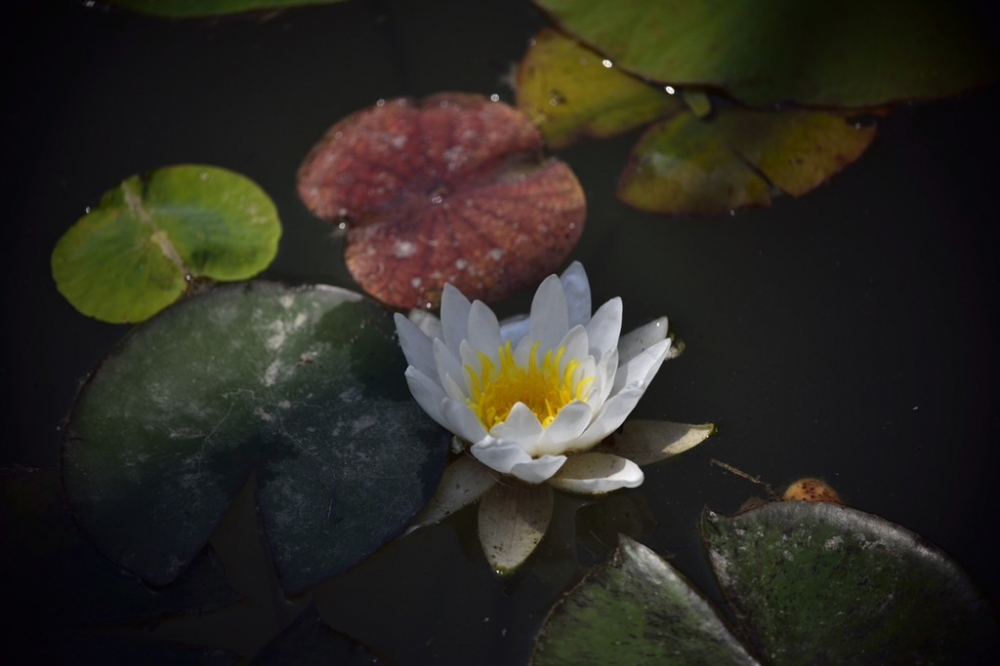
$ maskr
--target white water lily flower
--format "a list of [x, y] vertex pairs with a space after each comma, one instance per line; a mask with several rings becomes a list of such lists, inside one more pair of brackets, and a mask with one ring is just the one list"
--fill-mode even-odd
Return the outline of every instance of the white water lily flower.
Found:
[[[574, 493], [602, 494], [624, 487], [638, 487], [645, 477], [636, 463], [606, 447], [599, 451], [591, 451], [620, 427], [642, 396], [671, 349], [665, 316], [621, 337], [622, 299], [612, 298], [592, 314], [590, 286], [581, 263], [575, 262], [560, 276], [553, 275], [542, 282], [535, 295], [529, 316], [501, 326], [492, 310], [480, 301], [471, 302], [451, 284], [444, 287], [440, 319], [425, 313], [395, 317], [400, 343], [409, 365], [405, 375], [414, 398], [435, 421], [456, 435], [456, 443], [470, 454], [453, 462], [420, 524], [432, 523], [486, 494], [480, 508], [480, 536], [491, 562], [500, 570], [518, 565], [541, 539], [551, 513], [551, 486]], [[492, 537], [483, 533], [486, 525], [496, 538], [505, 543], [487, 543]], [[511, 539], [526, 541], [520, 549], [511, 546]]]

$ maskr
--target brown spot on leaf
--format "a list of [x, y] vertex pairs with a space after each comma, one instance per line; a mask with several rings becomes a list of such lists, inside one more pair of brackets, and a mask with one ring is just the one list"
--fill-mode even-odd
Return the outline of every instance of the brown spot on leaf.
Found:
[[513, 107], [475, 95], [443, 92], [418, 102], [407, 98], [389, 100], [346, 117], [331, 128], [307, 157], [298, 173], [298, 192], [307, 207], [323, 220], [348, 223], [345, 258], [352, 276], [365, 291], [389, 305], [402, 308], [439, 306], [443, 285], [450, 282], [470, 298], [493, 302], [535, 283], [557, 269], [580, 238], [585, 220], [585, 199], [577, 178], [562, 161], [542, 158], [543, 142], [533, 123]]

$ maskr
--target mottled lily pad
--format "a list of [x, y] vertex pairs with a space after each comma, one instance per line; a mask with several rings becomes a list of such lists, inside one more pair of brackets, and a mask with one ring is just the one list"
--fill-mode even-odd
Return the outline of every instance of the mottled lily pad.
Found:
[[753, 647], [772, 664], [990, 663], [998, 650], [997, 625], [987, 602], [953, 561], [918, 536], [884, 519], [833, 503], [776, 502], [729, 518], [706, 511], [701, 521], [702, 536], [717, 579]]
[[449, 438], [411, 399], [403, 374], [405, 362], [393, 337], [393, 323], [384, 309], [359, 295], [332, 287], [286, 288], [268, 282], [220, 287], [176, 305], [132, 332], [109, 355], [81, 389], [69, 421], [63, 452], [63, 475], [69, 501], [81, 528], [111, 561], [153, 583], [164, 584], [174, 580], [199, 553], [253, 469], [261, 518], [281, 584], [287, 593], [295, 593], [357, 564], [399, 533], [431, 495], [442, 475]]
[[342, 0], [104, 0], [108, 3], [146, 14], [157, 16], [177, 18], [190, 17], [201, 17], [244, 12], [257, 10], [280, 9], [302, 5], [327, 4], [344, 1]]
[[590, 0], [535, 0], [563, 29], [592, 46], [615, 64], [646, 79], [673, 85], [695, 85], [722, 88], [741, 101], [756, 107], [791, 101], [814, 106], [869, 107], [897, 101], [948, 96], [995, 79], [998, 72], [995, 51], [965, 4], [939, 0], [845, 0], [831, 3], [790, 0], [637, 0], [623, 4]]
[[59, 239], [51, 257], [51, 268], [58, 290], [81, 313], [112, 323], [136, 322], [145, 320], [177, 300], [197, 277], [223, 281], [245, 280], [259, 273], [269, 265], [276, 254], [281, 227], [274, 204], [257, 185], [244, 176], [216, 167], [198, 165], [180, 165], [160, 169], [144, 176], [131, 176], [103, 196], [100, 202]]
[[541, 157], [543, 143], [539, 132], [525, 115], [502, 103], [474, 95], [443, 93], [417, 101], [403, 98], [379, 102], [336, 123], [309, 154], [298, 172], [298, 193], [308, 208], [321, 219], [347, 224], [345, 259], [352, 276], [365, 291], [394, 308], [437, 307], [444, 284], [451, 282], [470, 298], [494, 302], [533, 284], [555, 271], [568, 255], [583, 231], [586, 202], [579, 182], [565, 163]]
[[617, 194], [623, 202], [643, 210], [664, 213], [698, 215], [718, 215], [740, 207], [770, 205], [774, 191], [802, 196], [860, 157], [875, 137], [876, 124], [860, 124], [838, 113], [805, 110], [757, 111], [739, 107], [728, 107], [716, 110], [708, 119], [700, 119], [692, 112], [684, 112], [651, 127], [634, 147], [620, 181]]
[[535, 36], [530, 47], [517, 68], [516, 105], [536, 123], [550, 148], [559, 149], [584, 136], [600, 138], [608, 137], [674, 114], [685, 108], [683, 102], [665, 91], [615, 69], [607, 59], [552, 30], [544, 30]]
[[582, 664], [639, 664], [660, 665], [715, 664], [720, 665], [756, 663], [729, 631], [709, 603], [671, 566], [650, 549], [622, 535], [611, 563], [596, 568], [552, 608], [537, 639], [532, 664], [536, 666]]
[[[57, 469], [1, 469], [0, 474], [0, 543], [6, 544], [0, 551], [0, 596], [9, 607], [18, 609], [17, 613], [5, 619], [7, 629], [20, 626], [63, 638], [68, 628], [113, 622], [136, 622], [164, 616], [207, 612], [235, 602], [238, 598], [228, 585], [220, 564], [211, 551], [205, 551], [179, 579], [167, 587], [151, 589], [132, 576], [123, 574], [82, 538], [65, 505]], [[10, 655], [10, 645], [4, 653]]]

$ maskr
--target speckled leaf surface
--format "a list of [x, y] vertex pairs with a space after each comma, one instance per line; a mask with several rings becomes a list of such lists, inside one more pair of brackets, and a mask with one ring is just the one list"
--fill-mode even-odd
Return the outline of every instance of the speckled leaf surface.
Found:
[[177, 18], [210, 16], [260, 10], [274, 10], [303, 5], [330, 4], [344, 0], [106, 0], [111, 4], [150, 15]]
[[438, 308], [444, 284], [450, 283], [470, 298], [493, 303], [539, 282], [560, 267], [582, 235], [586, 215], [585, 192], [567, 164], [543, 155], [544, 144], [538, 130], [526, 115], [504, 103], [473, 94], [440, 93], [417, 100], [406, 98], [382, 100], [335, 123], [309, 153], [298, 171], [297, 186], [300, 198], [317, 217], [346, 225], [345, 259], [349, 272], [365, 292], [395, 308]]
[[157, 585], [174, 580], [198, 553], [254, 468], [261, 519], [282, 586], [293, 594], [358, 563], [398, 534], [434, 491], [443, 470], [449, 440], [410, 397], [403, 374], [405, 362], [394, 339], [391, 318], [381, 307], [355, 293], [331, 287], [287, 288], [265, 282], [221, 287], [181, 303], [136, 329], [113, 349], [80, 391], [68, 425], [63, 451], [63, 476], [70, 504], [82, 529], [113, 562]]
[[706, 600], [675, 570], [654, 552], [623, 535], [611, 563], [592, 571], [551, 610], [538, 636], [532, 662], [534, 666], [582, 664], [634, 664], [665, 665], [710, 664], [719, 665], [756, 663], [729, 631]]
[[550, 148], [559, 149], [584, 136], [601, 138], [615, 135], [677, 112], [685, 108], [681, 100], [624, 72], [596, 53], [553, 30], [547, 29], [536, 35], [517, 69], [516, 104], [538, 127]]
[[113, 622], [133, 622], [171, 615], [207, 612], [237, 601], [238, 597], [230, 588], [218, 560], [211, 551], [205, 551], [179, 579], [167, 587], [151, 589], [132, 576], [125, 575], [82, 538], [65, 505], [58, 471], [54, 469], [22, 469], [0, 469], [0, 543], [5, 544], [0, 550], [0, 595], [9, 608], [17, 608], [17, 613], [4, 620], [8, 628], [23, 626], [62, 637], [66, 628]]
[[178, 165], [127, 178], [116, 188], [111, 190], [58, 240], [51, 258], [51, 271], [59, 291], [79, 312], [110, 323], [142, 322], [177, 300], [195, 277], [227, 282], [251, 278], [266, 268], [275, 257], [282, 228], [273, 202], [255, 183], [241, 175], [216, 167], [200, 165]]
[[669, 214], [718, 215], [741, 207], [770, 205], [774, 191], [801, 196], [825, 181], [861, 156], [876, 135], [875, 124], [859, 124], [842, 115], [828, 112], [799, 110], [777, 111], [756, 111], [739, 107], [728, 107], [715, 111], [709, 118], [701, 119], [691, 112], [683, 112], [652, 126], [638, 141], [621, 176], [617, 193], [622, 201], [639, 209]]
[[791, 101], [817, 106], [866, 107], [898, 101], [951, 95], [995, 79], [998, 71], [995, 51], [965, 4], [936, 0], [885, 0], [875, 3], [859, 0], [828, 3], [794, 0], [631, 0], [611, 3], [592, 0], [535, 0], [561, 27], [608, 57], [615, 64], [644, 78], [674, 85], [700, 85], [720, 87], [748, 105], [762, 106]]
[[752, 645], [772, 664], [803, 664], [988, 663], [998, 650], [997, 626], [985, 600], [955, 563], [918, 536], [878, 517], [832, 503], [777, 502], [728, 518], [706, 510], [701, 521], [702, 535], [715, 575]]

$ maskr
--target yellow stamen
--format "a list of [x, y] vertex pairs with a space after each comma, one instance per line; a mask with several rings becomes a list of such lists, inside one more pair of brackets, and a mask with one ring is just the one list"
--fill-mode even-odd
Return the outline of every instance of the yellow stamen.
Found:
[[537, 416], [544, 428], [550, 425], [562, 408], [574, 401], [586, 401], [586, 390], [594, 377], [578, 377], [580, 362], [576, 359], [569, 360], [561, 374], [559, 370], [560, 363], [566, 351], [565, 347], [547, 351], [539, 363], [537, 357], [539, 342], [533, 344], [528, 359], [527, 367], [518, 366], [514, 358], [511, 342], [499, 346], [497, 355], [499, 367], [495, 366], [489, 357], [481, 351], [477, 352], [480, 363], [479, 373], [469, 365], [463, 366], [469, 378], [468, 383], [470, 394], [467, 404], [488, 430], [507, 419], [514, 405], [518, 402], [524, 403]]

